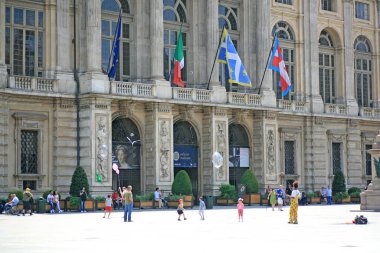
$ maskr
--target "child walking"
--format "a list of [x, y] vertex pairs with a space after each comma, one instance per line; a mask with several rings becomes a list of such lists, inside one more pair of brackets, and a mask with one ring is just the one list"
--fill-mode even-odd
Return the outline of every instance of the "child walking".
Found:
[[205, 201], [204, 203], [203, 199], [201, 195], [199, 198], [199, 214], [201, 218], [201, 220], [205, 220], [204, 215], [205, 205]]
[[181, 215], [183, 215], [184, 219], [185, 220], [186, 220], [185, 213], [184, 215], [184, 210], [185, 210], [183, 206], [183, 200], [181, 199], [179, 199], [179, 204], [177, 210], [178, 216], [179, 214], [178, 219], [178, 221], [181, 221]]
[[244, 199], [240, 198], [239, 197], [237, 206], [238, 212], [238, 217], [240, 223], [240, 221], [243, 222], [243, 215], [244, 205], [243, 200]]
[[105, 201], [105, 209], [103, 218], [105, 218], [107, 211], [108, 213], [108, 218], [110, 218], [110, 215], [112, 211], [112, 207], [113, 203], [111, 196], [112, 195], [108, 195]]
[[276, 194], [275, 189], [272, 189], [272, 190], [269, 195], [269, 197], [268, 195], [269, 201], [272, 207], [272, 211], [274, 211], [274, 209], [276, 202]]
[[293, 190], [290, 197], [291, 199], [290, 211], [289, 216], [289, 224], [298, 224], [298, 199], [300, 198], [301, 194], [298, 189], [298, 183], [296, 180], [293, 184]]

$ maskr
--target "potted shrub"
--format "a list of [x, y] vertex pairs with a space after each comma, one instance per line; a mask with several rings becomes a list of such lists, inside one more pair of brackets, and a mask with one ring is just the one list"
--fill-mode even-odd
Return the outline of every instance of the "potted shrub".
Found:
[[250, 169], [247, 169], [243, 174], [241, 180], [241, 184], [245, 185], [246, 196], [244, 196], [244, 202], [248, 204], [260, 204], [260, 200], [259, 187], [258, 182], [256, 177]]
[[314, 195], [311, 199], [311, 203], [313, 203], [320, 204], [321, 202], [320, 193], [319, 191], [315, 191], [314, 194]]
[[89, 185], [86, 173], [85, 171], [82, 167], [78, 166], [75, 170], [73, 175], [70, 187], [70, 195], [73, 197], [80, 197], [80, 193], [83, 187], [85, 187], [87, 194], [87, 199], [85, 205], [85, 209], [88, 210], [94, 210], [95, 206], [95, 202], [90, 196]]
[[356, 191], [352, 192], [348, 195], [350, 195], [350, 199], [352, 203], [360, 203], [360, 192]]
[[192, 193], [192, 186], [190, 178], [188, 174], [185, 170], [180, 170], [176, 175], [173, 182], [172, 187], [172, 194], [177, 195], [181, 195], [183, 200], [184, 207], [193, 207], [193, 203], [194, 199]]
[[170, 195], [168, 198], [168, 207], [174, 208], [178, 208], [177, 207], [179, 203], [179, 199], [183, 198], [182, 197], [181, 195]]
[[105, 202], [106, 198], [101, 196], [97, 196], [96, 198], [95, 196], [95, 209], [98, 210], [104, 210], [105, 208]]
[[68, 201], [68, 209], [71, 210], [79, 211], [80, 207], [80, 198], [78, 197], [70, 197]]
[[268, 205], [268, 199], [266, 195], [267, 194], [261, 194], [260, 199], [261, 197], [261, 205]]
[[341, 171], [337, 171], [334, 176], [334, 177], [332, 185], [332, 192], [334, 196], [337, 193], [344, 193], [346, 192], [346, 188], [344, 175]]
[[227, 205], [234, 204], [236, 203], [237, 195], [236, 190], [234, 186], [229, 184], [223, 184], [219, 187], [220, 195], [216, 200], [216, 204], [223, 205]]
[[136, 196], [135, 200], [134, 201], [134, 206], [141, 209], [147, 208], [151, 208], [153, 207], [154, 193], [149, 193], [145, 195], [140, 195]]
[[316, 197], [315, 196], [315, 193], [313, 192], [307, 192], [306, 195], [308, 203], [309, 204], [313, 203], [312, 202], [312, 198]]

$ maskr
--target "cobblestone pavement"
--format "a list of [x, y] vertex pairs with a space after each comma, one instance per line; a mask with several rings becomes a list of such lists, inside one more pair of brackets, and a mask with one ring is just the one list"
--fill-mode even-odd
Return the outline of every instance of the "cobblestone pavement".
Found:
[[[262, 252], [319, 252], [380, 252], [380, 212], [359, 212], [359, 205], [335, 205], [331, 206], [315, 205], [313, 206], [300, 206], [299, 211], [299, 225], [288, 224], [289, 208], [285, 207], [283, 212], [263, 207], [247, 207], [244, 211], [244, 222], [238, 222], [237, 211], [234, 207], [216, 207], [205, 212], [205, 220], [201, 221], [196, 208], [186, 210], [187, 221], [178, 221], [176, 210], [135, 210], [132, 216], [133, 222], [124, 223], [122, 218], [123, 213], [119, 211], [113, 212], [110, 219], [103, 219], [103, 213], [99, 212], [52, 214], [36, 214], [32, 216], [12, 216], [0, 215], [0, 253], [13, 252], [37, 253], [76, 252], [190, 252]], [[350, 222], [358, 213], [368, 217], [369, 225], [355, 225]]]

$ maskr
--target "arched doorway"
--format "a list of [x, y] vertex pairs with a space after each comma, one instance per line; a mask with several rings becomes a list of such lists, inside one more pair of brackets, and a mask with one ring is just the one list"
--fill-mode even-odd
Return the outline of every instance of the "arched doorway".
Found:
[[112, 162], [118, 164], [120, 172], [118, 176], [113, 170], [112, 181], [112, 185], [113, 189], [117, 189], [117, 187], [122, 186], [132, 185], [134, 194], [141, 194], [141, 179], [140, 156], [140, 148], [141, 144], [139, 131], [135, 123], [131, 119], [125, 118], [116, 118], [112, 123]]
[[192, 183], [193, 195], [196, 196], [198, 195], [198, 151], [197, 136], [195, 131], [193, 127], [189, 122], [185, 121], [177, 121], [174, 125], [173, 129], [174, 137], [174, 156], [173, 154], [174, 162], [174, 175], [176, 175], [180, 170], [184, 170], [188, 173]]
[[237, 186], [240, 182], [241, 176], [249, 167], [249, 162], [250, 158], [249, 156], [250, 152], [249, 143], [249, 139], [247, 134], [245, 130], [241, 125], [233, 123], [234, 124], [229, 125], [229, 184]]

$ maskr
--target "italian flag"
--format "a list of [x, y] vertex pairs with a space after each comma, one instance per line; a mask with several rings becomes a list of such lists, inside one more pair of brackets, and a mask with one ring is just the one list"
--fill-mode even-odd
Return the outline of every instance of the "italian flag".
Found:
[[183, 44], [182, 37], [182, 30], [180, 30], [180, 31], [177, 42], [174, 58], [174, 74], [172, 82], [176, 85], [180, 87], [185, 87], [185, 85], [181, 77], [181, 70], [184, 66], [185, 62], [184, 61]]

